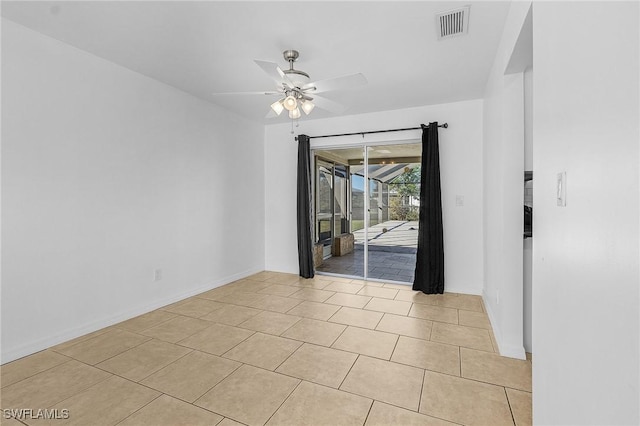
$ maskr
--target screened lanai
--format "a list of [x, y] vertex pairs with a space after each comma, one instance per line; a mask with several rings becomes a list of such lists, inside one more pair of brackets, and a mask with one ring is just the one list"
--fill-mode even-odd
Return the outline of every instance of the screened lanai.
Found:
[[413, 278], [418, 230], [419, 188], [421, 147], [419, 143], [367, 147], [368, 167], [365, 163], [363, 147], [315, 151], [316, 177], [315, 191], [316, 261], [316, 271], [370, 279], [404, 282], [411, 282]]

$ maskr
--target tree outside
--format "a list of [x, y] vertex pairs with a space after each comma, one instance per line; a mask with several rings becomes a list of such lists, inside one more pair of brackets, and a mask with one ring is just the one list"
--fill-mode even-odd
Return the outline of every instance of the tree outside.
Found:
[[393, 220], [418, 221], [419, 211], [420, 179], [421, 167], [417, 166], [406, 171], [389, 182], [390, 196], [390, 200], [389, 219]]

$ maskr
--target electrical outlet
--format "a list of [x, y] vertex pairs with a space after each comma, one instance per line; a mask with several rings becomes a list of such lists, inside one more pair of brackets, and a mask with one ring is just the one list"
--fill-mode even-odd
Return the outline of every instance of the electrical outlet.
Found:
[[156, 282], [162, 280], [162, 269], [155, 269], [154, 274], [154, 282]]
[[460, 207], [464, 206], [464, 196], [462, 195], [456, 195], [456, 207]]
[[496, 291], [496, 304], [499, 304], [500, 300], [500, 298], [499, 291]]

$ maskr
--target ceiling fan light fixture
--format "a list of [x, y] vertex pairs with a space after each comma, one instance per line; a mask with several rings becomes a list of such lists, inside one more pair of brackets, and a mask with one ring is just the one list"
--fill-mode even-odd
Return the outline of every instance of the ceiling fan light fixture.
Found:
[[307, 100], [301, 102], [301, 107], [303, 111], [304, 111], [306, 115], [309, 115], [314, 108], [315, 108], [315, 104], [309, 100]]
[[272, 110], [279, 116], [282, 112], [284, 109], [283, 103], [284, 99], [280, 99], [272, 104], [271, 105]]
[[298, 103], [297, 99], [293, 96], [289, 95], [284, 99], [283, 104], [284, 108], [290, 111], [297, 109]]
[[296, 119], [300, 118], [301, 114], [299, 109], [296, 106], [296, 108], [290, 111], [289, 112], [289, 117], [292, 119]]

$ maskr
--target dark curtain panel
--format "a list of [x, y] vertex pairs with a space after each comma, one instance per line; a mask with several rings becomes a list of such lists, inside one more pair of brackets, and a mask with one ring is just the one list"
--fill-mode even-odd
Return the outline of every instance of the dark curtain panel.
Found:
[[428, 294], [442, 294], [444, 290], [444, 260], [442, 214], [438, 134], [437, 122], [433, 122], [428, 126], [422, 125], [423, 132], [422, 137], [422, 151], [419, 223], [417, 255], [413, 289]]
[[298, 157], [297, 180], [297, 232], [298, 246], [299, 268], [299, 276], [306, 278], [314, 278], [313, 249], [311, 231], [311, 187], [310, 164], [310, 146], [309, 137], [305, 135], [298, 135]]

